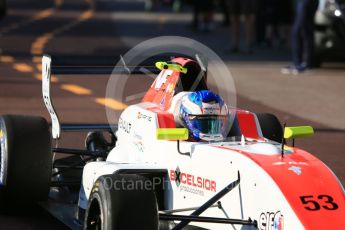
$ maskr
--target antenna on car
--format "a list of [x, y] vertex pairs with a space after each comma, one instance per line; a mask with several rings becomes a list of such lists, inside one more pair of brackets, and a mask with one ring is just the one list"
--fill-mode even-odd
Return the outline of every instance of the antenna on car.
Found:
[[283, 125], [282, 139], [281, 148], [281, 157], [284, 158], [284, 150], [285, 140], [284, 135], [286, 124], [285, 122]]

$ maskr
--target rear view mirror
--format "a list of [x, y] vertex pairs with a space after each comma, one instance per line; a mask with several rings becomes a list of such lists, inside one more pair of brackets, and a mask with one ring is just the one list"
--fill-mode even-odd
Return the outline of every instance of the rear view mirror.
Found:
[[184, 128], [158, 128], [156, 131], [156, 136], [158, 140], [186, 140], [189, 138], [189, 134], [188, 129]]
[[307, 137], [313, 136], [314, 132], [313, 127], [309, 126], [298, 126], [296, 127], [285, 127], [284, 134], [284, 138], [287, 139], [291, 139]]

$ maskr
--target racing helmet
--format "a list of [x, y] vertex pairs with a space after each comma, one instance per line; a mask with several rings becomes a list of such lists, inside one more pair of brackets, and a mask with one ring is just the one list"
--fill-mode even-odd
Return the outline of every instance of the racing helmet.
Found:
[[182, 97], [181, 102], [179, 113], [179, 117], [184, 126], [189, 130], [189, 134], [192, 139], [196, 141], [220, 141], [225, 138], [225, 134], [226, 126], [228, 119], [228, 111], [227, 107], [222, 98], [218, 95], [208, 90], [199, 91], [193, 92]]

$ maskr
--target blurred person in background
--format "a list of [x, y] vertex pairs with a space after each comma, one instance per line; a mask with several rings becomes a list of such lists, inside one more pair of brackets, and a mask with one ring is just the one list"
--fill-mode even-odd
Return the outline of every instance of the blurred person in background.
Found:
[[194, 10], [193, 15], [193, 22], [192, 26], [199, 31], [204, 32], [209, 32], [213, 30], [214, 28], [213, 22], [214, 6], [214, 0], [193, 0], [193, 6]]
[[278, 25], [279, 41], [280, 47], [289, 47], [290, 38], [291, 30], [291, 26], [293, 19], [293, 1], [289, 0], [276, 0], [279, 2], [278, 5]]
[[280, 1], [278, 0], [264, 0], [264, 9], [265, 31], [265, 35], [264, 46], [269, 47], [275, 46], [274, 45], [275, 41], [278, 37], [278, 26], [279, 20], [278, 22], [279, 14], [282, 12], [279, 12], [279, 8]]
[[194, 0], [192, 1], [193, 7], [193, 19], [192, 26], [194, 29], [198, 29], [199, 23], [199, 15], [200, 11], [199, 7], [200, 8], [198, 4], [198, 0]]
[[154, 11], [156, 9], [158, 2], [158, 0], [145, 0], [145, 10], [148, 11]]
[[199, 25], [199, 21], [200, 9], [198, 2], [198, 0], [192, 0], [193, 10], [193, 17], [192, 26], [194, 29], [198, 29]]
[[172, 8], [174, 12], [179, 12], [183, 11], [183, 10], [185, 6], [186, 5], [191, 3], [191, 0], [172, 0]]
[[245, 47], [245, 52], [249, 54], [253, 53], [253, 46], [254, 26], [257, 9], [257, 0], [229, 0], [229, 9], [231, 17], [232, 39], [232, 44], [230, 48], [230, 52], [235, 52], [233, 53], [239, 52], [240, 42], [240, 18], [242, 14], [244, 17]]
[[223, 14], [223, 26], [229, 26], [230, 24], [230, 20], [229, 7], [229, 3], [228, 5], [229, 1], [227, 0], [220, 0], [219, 2], [219, 6], [221, 10], [221, 11]]
[[295, 74], [303, 72], [305, 70], [314, 67], [312, 62], [314, 53], [314, 18], [316, 11], [318, 7], [319, 0], [294, 0], [294, 21], [292, 31], [291, 43], [292, 53], [292, 65], [282, 69], [282, 73], [291, 73]]
[[293, 14], [292, 7], [293, 4], [291, 0], [258, 0], [258, 5], [256, 21], [256, 37], [258, 46], [263, 48], [268, 47], [277, 46], [281, 48], [286, 46], [290, 40], [289, 37], [290, 33]]
[[6, 16], [7, 12], [6, 0], [0, 0], [0, 19], [1, 19]]
[[287, 38], [290, 33], [290, 29], [293, 11], [292, 13], [292, 5], [293, 5], [291, 0], [264, 0], [265, 10], [264, 20], [265, 20], [265, 45], [267, 47], [277, 46], [282, 47], [287, 43]]
[[256, 18], [255, 22], [256, 32], [256, 41], [259, 47], [264, 47], [265, 45], [266, 30], [265, 15], [265, 0], [256, 0], [258, 1], [257, 6]]

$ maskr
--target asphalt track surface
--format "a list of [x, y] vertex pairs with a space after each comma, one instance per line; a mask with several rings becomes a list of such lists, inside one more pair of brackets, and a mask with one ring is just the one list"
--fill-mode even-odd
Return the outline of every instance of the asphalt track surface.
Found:
[[[126, 52], [135, 44], [143, 39], [161, 35], [183, 35], [195, 38], [217, 51], [228, 63], [234, 61], [232, 72], [236, 74], [235, 83], [242, 84], [241, 76], [249, 72], [251, 68], [242, 68], [241, 64], [262, 65], [256, 60], [263, 60], [276, 68], [288, 60], [287, 50], [277, 50], [273, 53], [263, 51], [256, 55], [251, 56], [239, 55], [234, 57], [224, 56], [221, 52], [227, 30], [219, 27], [217, 34], [224, 35], [220, 40], [215, 36], [190, 32], [185, 24], [191, 17], [185, 14], [175, 17], [168, 13], [169, 9], [165, 8], [157, 17], [157, 22], [151, 15], [144, 13], [142, 3], [128, 3], [128, 1], [86, 1], [78, 0], [68, 1], [60, 0], [50, 1], [28, 0], [14, 0], [9, 3], [9, 15], [0, 22], [0, 114], [20, 114], [39, 115], [48, 118], [41, 97], [41, 86], [40, 77], [41, 65], [40, 61], [42, 53], [48, 53], [61, 63], [69, 61], [79, 63], [84, 60], [76, 57], [83, 56], [90, 63], [116, 63], [118, 55]], [[105, 106], [117, 110], [123, 108], [124, 104], [104, 99], [108, 78], [96, 76], [78, 76], [54, 76], [53, 91], [55, 104], [63, 122], [96, 123], [94, 122], [107, 123]], [[295, 111], [287, 112], [280, 107], [272, 95], [272, 104], [263, 103], [243, 94], [241, 89], [237, 96], [237, 103], [238, 107], [257, 112], [268, 112], [276, 114], [281, 121], [291, 125], [310, 124], [317, 128], [316, 135], [312, 138], [297, 141], [298, 146], [311, 152], [324, 161], [335, 173], [345, 185], [344, 127], [335, 128], [336, 124], [329, 127], [324, 120], [309, 119]], [[0, 229], [66, 229], [63, 225], [37, 206], [30, 214], [23, 214], [19, 216], [0, 216]], [[83, 145], [85, 134], [75, 135], [67, 134], [59, 144], [68, 147], [79, 147]], [[153, 79], [138, 77], [141, 84], [131, 84], [126, 90], [127, 94], [141, 94]], [[310, 99], [306, 106], [310, 106], [310, 112], [317, 113], [319, 107]], [[274, 71], [267, 67], [264, 74], [275, 75]], [[344, 71], [341, 67], [336, 74], [344, 76]], [[344, 101], [344, 97], [339, 96], [339, 103]], [[344, 112], [344, 108], [338, 108], [339, 112]], [[325, 74], [329, 74], [327, 68]]]

